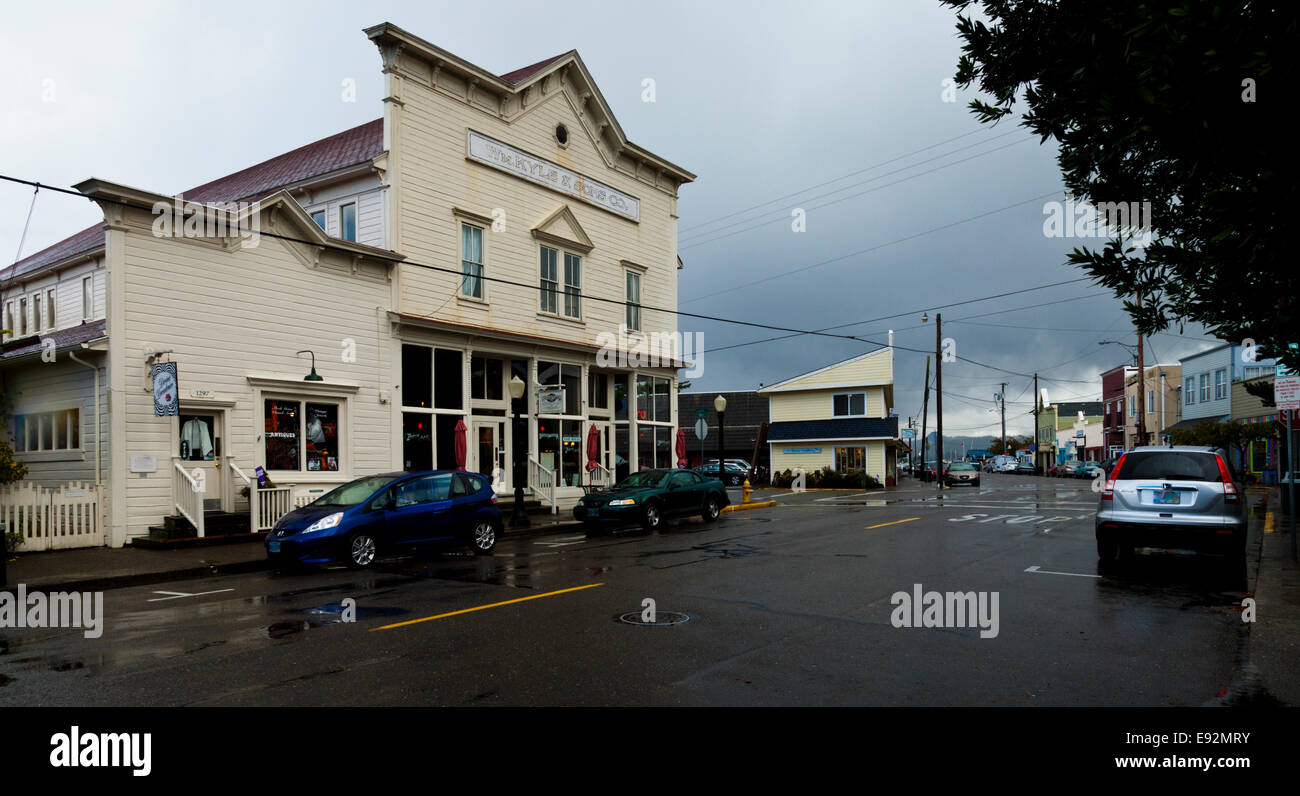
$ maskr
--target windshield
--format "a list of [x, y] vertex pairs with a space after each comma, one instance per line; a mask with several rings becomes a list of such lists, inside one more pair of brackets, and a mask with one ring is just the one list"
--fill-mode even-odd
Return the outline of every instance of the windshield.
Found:
[[334, 506], [345, 507], [357, 505], [363, 502], [384, 486], [394, 479], [389, 476], [369, 476], [347, 483], [328, 493], [310, 504], [314, 506]]
[[967, 463], [958, 463], [950, 465], [949, 470], [952, 471], [975, 470], [976, 469], [974, 465]]
[[617, 484], [615, 488], [640, 488], [661, 486], [663, 482], [671, 471], [667, 470], [649, 470], [632, 474]]

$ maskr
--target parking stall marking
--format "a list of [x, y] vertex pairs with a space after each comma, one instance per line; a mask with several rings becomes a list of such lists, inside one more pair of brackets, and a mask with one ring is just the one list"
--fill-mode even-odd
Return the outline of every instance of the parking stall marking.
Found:
[[153, 598], [146, 601], [150, 602], [161, 601], [192, 597], [203, 596], [220, 593], [234, 591], [234, 588], [229, 588], [197, 593], [190, 593], [166, 591], [154, 591], [153, 593], [158, 594], [169, 595], [169, 596]]
[[915, 517], [869, 526], [864, 529], [871, 529], [899, 524], [914, 521], [920, 519], [919, 517]]
[[1025, 569], [1023, 572], [1037, 574], [1051, 574], [1069, 576], [1094, 578], [1101, 579], [1102, 575], [1079, 573], [1074, 573], [1055, 571], [1041, 570], [1039, 566], [1035, 565]]

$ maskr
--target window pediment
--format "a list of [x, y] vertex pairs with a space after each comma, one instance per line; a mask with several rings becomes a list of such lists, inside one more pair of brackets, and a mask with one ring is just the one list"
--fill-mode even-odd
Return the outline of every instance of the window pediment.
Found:
[[531, 228], [531, 233], [535, 239], [560, 247], [585, 254], [589, 252], [595, 247], [567, 205], [561, 205]]

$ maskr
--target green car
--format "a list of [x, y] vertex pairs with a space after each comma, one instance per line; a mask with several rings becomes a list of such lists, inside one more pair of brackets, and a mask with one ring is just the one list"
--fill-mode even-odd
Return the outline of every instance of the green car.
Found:
[[651, 469], [632, 474], [608, 490], [585, 495], [574, 508], [574, 517], [591, 529], [620, 525], [638, 524], [647, 531], [657, 530], [666, 519], [697, 514], [707, 522], [713, 522], [729, 503], [724, 485], [716, 479], [707, 479], [688, 469]]

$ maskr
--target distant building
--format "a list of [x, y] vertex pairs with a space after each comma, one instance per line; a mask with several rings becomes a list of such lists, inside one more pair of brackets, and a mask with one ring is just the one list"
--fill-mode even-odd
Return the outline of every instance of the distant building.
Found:
[[[719, 456], [719, 439], [718, 418], [714, 406], [714, 399], [721, 394], [727, 401], [725, 413], [725, 458], [740, 458], [757, 467], [767, 467], [769, 458], [766, 443], [758, 448], [758, 460], [755, 460], [755, 451], [762, 425], [768, 422], [769, 400], [755, 391], [726, 391], [722, 392], [678, 393], [678, 415], [681, 428], [686, 430], [688, 466], [694, 467]], [[695, 434], [698, 410], [705, 410], [706, 438], [702, 442]]]
[[1120, 365], [1101, 374], [1102, 388], [1103, 419], [1101, 432], [1105, 458], [1117, 456], [1125, 449], [1126, 437], [1125, 383], [1127, 378], [1138, 371], [1135, 365]]
[[[1127, 409], [1125, 431], [1125, 450], [1138, 446], [1159, 444], [1165, 431], [1179, 422], [1179, 399], [1178, 395], [1181, 371], [1180, 364], [1154, 364], [1146, 367], [1143, 380], [1145, 396], [1139, 396], [1138, 376], [1136, 371], [1125, 378], [1125, 390]], [[1145, 437], [1139, 436], [1138, 411], [1145, 411], [1144, 423]]]
[[1224, 343], [1180, 359], [1182, 380], [1180, 394], [1181, 428], [1203, 420], [1222, 421], [1232, 415], [1231, 386], [1234, 382], [1273, 373], [1273, 359], [1253, 359], [1253, 351], [1240, 345]]
[[758, 392], [769, 399], [770, 424], [768, 436], [772, 473], [800, 468], [809, 473], [824, 468], [865, 471], [885, 486], [896, 483], [897, 453], [905, 445], [899, 440], [898, 418], [891, 415], [893, 399], [893, 350], [887, 347], [761, 388]]

